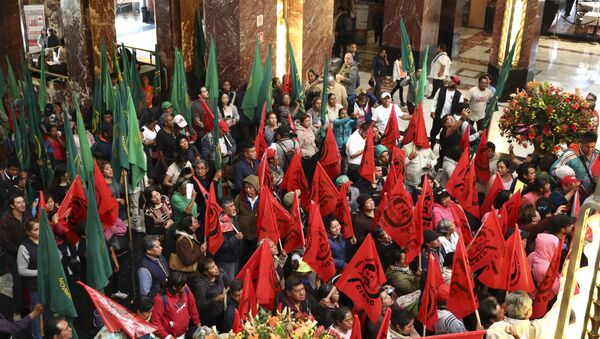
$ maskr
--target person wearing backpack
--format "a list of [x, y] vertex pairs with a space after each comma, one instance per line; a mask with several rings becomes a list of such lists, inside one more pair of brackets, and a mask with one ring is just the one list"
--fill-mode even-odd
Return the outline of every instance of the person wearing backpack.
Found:
[[275, 137], [275, 148], [276, 156], [278, 160], [279, 164], [284, 172], [285, 173], [290, 162], [299, 146], [298, 142], [294, 139], [292, 139], [293, 135], [289, 127], [284, 125], [280, 125], [276, 130]]
[[167, 281], [163, 290], [154, 297], [154, 306], [150, 322], [157, 328], [156, 335], [162, 338], [169, 339], [183, 339], [188, 329], [190, 322], [196, 327], [200, 327], [200, 320], [194, 296], [190, 290], [186, 283], [186, 275], [181, 272], [171, 271]]

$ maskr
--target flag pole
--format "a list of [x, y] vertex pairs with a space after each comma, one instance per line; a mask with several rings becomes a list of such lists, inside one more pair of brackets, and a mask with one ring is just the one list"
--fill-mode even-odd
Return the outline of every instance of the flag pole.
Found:
[[477, 323], [477, 327], [480, 328], [482, 327], [481, 322], [480, 315], [478, 311], [479, 310], [475, 310], [475, 312]]
[[130, 207], [128, 189], [127, 170], [122, 171], [122, 177], [125, 193], [126, 206], [127, 216], [128, 231], [131, 263], [131, 276], [132, 290], [133, 296], [135, 299], [136, 295], [135, 282], [135, 278], [133, 266], [134, 262], [133, 243], [132, 231]]

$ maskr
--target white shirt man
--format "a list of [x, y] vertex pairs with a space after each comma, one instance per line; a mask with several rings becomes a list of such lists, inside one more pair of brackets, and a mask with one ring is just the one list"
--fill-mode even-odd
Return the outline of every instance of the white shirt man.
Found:
[[395, 104], [391, 103], [391, 96], [389, 92], [384, 92], [381, 97], [383, 104], [373, 109], [372, 120], [378, 128], [381, 133], [384, 133], [387, 126], [388, 121], [392, 111], [392, 107], [394, 108], [396, 115], [397, 119], [410, 120], [410, 115], [405, 113]]
[[362, 158], [362, 154], [364, 151], [366, 140], [361, 133], [363, 131], [359, 128], [351, 134], [346, 144], [346, 151], [348, 158], [348, 163], [355, 165], [360, 165]]
[[446, 52], [438, 47], [437, 54], [433, 60], [431, 66], [430, 72], [430, 76], [432, 79], [443, 80], [449, 76], [450, 71], [451, 61]]
[[[490, 100], [492, 96], [492, 92], [488, 88], [489, 83], [486, 76], [481, 76], [478, 81], [478, 85], [468, 90], [466, 97], [464, 101], [469, 103], [470, 112], [468, 118], [472, 121], [477, 122], [485, 117], [485, 113], [487, 105]], [[478, 128], [481, 129], [481, 128], [478, 124]]]

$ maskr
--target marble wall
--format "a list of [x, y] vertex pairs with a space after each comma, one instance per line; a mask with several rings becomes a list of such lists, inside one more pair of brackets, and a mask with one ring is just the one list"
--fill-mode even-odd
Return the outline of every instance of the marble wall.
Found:
[[86, 20], [86, 26], [90, 28], [91, 44], [93, 48], [93, 66], [94, 72], [98, 77], [100, 73], [101, 59], [100, 53], [102, 41], [106, 41], [109, 65], [112, 65], [113, 43], [116, 42], [115, 17], [115, 2], [111, 0], [87, 0], [88, 6]]
[[187, 71], [191, 71], [193, 67], [194, 20], [194, 16], [198, 13], [201, 18], [201, 1], [197, 0], [180, 0], [179, 13], [179, 17], [181, 37], [181, 51], [185, 66]]
[[333, 44], [333, 22], [334, 0], [304, 0], [303, 27], [303, 35], [302, 76], [304, 81], [306, 81], [306, 72], [310, 69], [315, 70], [318, 74], [322, 73], [325, 61], [326, 54], [331, 58], [331, 48]]
[[451, 58], [458, 56], [460, 41], [460, 29], [462, 26], [462, 19], [464, 7], [464, 0], [444, 0], [442, 4], [439, 32], [438, 42], [447, 44], [447, 51]]
[[61, 9], [60, 4], [60, 0], [46, 0], [44, 3], [45, 7], [45, 11], [47, 26], [48, 28], [52, 28], [56, 30], [59, 37], [63, 37], [63, 27]]
[[0, 13], [2, 13], [2, 20], [0, 20], [0, 65], [3, 65], [2, 68], [6, 77], [6, 63], [4, 55], [5, 53], [9, 58], [14, 70], [18, 74], [20, 74], [20, 67], [18, 67], [20, 58], [20, 53], [23, 49], [23, 36], [21, 28], [21, 23], [19, 7], [19, 0], [0, 0]]
[[172, 75], [174, 60], [174, 47], [180, 47], [180, 30], [181, 24], [172, 18], [173, 13], [178, 13], [178, 0], [155, 0], [155, 18], [157, 41], [159, 47], [160, 63], [161, 67], [167, 69], [168, 81], [170, 85]]
[[[430, 56], [435, 52], [434, 48], [438, 41], [438, 35], [442, 3], [442, 0], [422, 0], [418, 1], [404, 0], [399, 0], [395, 1], [385, 1], [384, 12], [383, 46], [397, 50], [401, 47], [399, 19], [403, 16], [411, 42], [412, 48], [416, 56], [420, 57], [426, 48], [430, 48]], [[418, 62], [421, 64], [422, 60]]]

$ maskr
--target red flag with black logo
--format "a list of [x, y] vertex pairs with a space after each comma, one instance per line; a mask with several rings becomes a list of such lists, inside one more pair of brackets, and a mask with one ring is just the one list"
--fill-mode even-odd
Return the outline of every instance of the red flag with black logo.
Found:
[[154, 332], [158, 330], [155, 326], [151, 324], [137, 315], [132, 313], [123, 306], [106, 296], [102, 293], [88, 286], [80, 281], [76, 282], [83, 287], [88, 294], [103, 322], [109, 332], [123, 331], [129, 338], [138, 338]]
[[222, 245], [224, 241], [220, 226], [219, 216], [223, 211], [217, 202], [215, 189], [212, 181], [209, 192], [209, 197], [206, 201], [205, 220], [204, 228], [205, 232], [204, 236], [208, 244], [208, 251], [213, 255], [215, 255]]
[[446, 185], [446, 189], [450, 196], [452, 197], [462, 205], [466, 202], [469, 196], [469, 189], [468, 185], [469, 173], [469, 152], [463, 152], [459, 160]]
[[391, 152], [391, 162], [390, 167], [394, 167], [394, 170], [396, 174], [396, 178], [403, 177], [404, 175], [405, 164], [406, 158], [406, 152], [402, 149], [398, 147], [393, 147], [392, 151]]
[[263, 241], [259, 247], [254, 253], [237, 275], [236, 278], [241, 280], [245, 278], [245, 272], [250, 271], [253, 286], [256, 286], [256, 299], [258, 304], [265, 307], [270, 310], [273, 310], [275, 299], [280, 290], [280, 286], [275, 269], [272, 254], [270, 247], [269, 241]]
[[267, 187], [262, 186], [259, 195], [259, 202], [257, 216], [257, 233], [259, 241], [267, 237], [277, 244], [280, 238], [279, 229], [274, 211], [271, 191]]
[[480, 134], [480, 139], [477, 151], [476, 152], [474, 166], [475, 164], [476, 175], [478, 180], [483, 183], [487, 183], [491, 176], [490, 172], [489, 161], [489, 157], [487, 143], [487, 130], [483, 130]]
[[294, 199], [292, 205], [292, 211], [290, 219], [290, 225], [287, 233], [282, 235], [285, 239], [284, 249], [287, 253], [291, 253], [295, 249], [305, 246], [305, 240], [303, 230], [303, 225], [301, 220], [300, 211], [299, 201], [298, 197], [294, 193]]
[[380, 204], [379, 209], [383, 209], [379, 223], [379, 225], [400, 247], [405, 248], [407, 247], [409, 240], [409, 236], [413, 229], [413, 203], [411, 198], [405, 189], [403, 181], [398, 180], [392, 194], [388, 196], [387, 204], [384, 206]]
[[365, 141], [365, 146], [360, 165], [359, 172], [360, 176], [369, 182], [374, 182], [375, 166], [374, 140], [373, 135], [373, 130], [372, 126], [369, 126], [367, 135]]
[[57, 211], [56, 214], [58, 218], [58, 226], [64, 231], [68, 241], [72, 245], [77, 243], [80, 239], [80, 236], [73, 230], [77, 225], [85, 221], [87, 217], [87, 199], [80, 177], [76, 176], [71, 185]]
[[354, 233], [353, 229], [351, 213], [347, 197], [347, 193], [348, 187], [352, 184], [351, 180], [342, 184], [340, 188], [338, 200], [334, 214], [336, 218], [341, 224], [341, 231], [343, 239], [349, 239], [354, 237]]
[[437, 309], [437, 302], [438, 288], [445, 283], [441, 273], [439, 263], [436, 257], [431, 253], [429, 253], [428, 262], [428, 267], [425, 285], [417, 318], [421, 323], [429, 329], [433, 329], [433, 326], [438, 319]]
[[106, 181], [103, 176], [98, 166], [96, 161], [94, 161], [94, 179], [97, 202], [96, 204], [100, 220], [104, 228], [108, 228], [113, 227], [118, 217], [119, 205]]
[[268, 146], [266, 143], [264, 135], [264, 129], [266, 110], [266, 102], [265, 102], [262, 109], [259, 129], [254, 141], [255, 148], [256, 150], [257, 158], [261, 159], [266, 150]]
[[425, 148], [430, 148], [430, 145], [426, 129], [422, 104], [420, 101], [417, 106], [416, 118], [415, 133], [413, 143], [415, 146]]
[[469, 151], [470, 147], [470, 143], [469, 138], [470, 137], [471, 125], [469, 124], [467, 124], [467, 126], [461, 138], [461, 148], [465, 151]]
[[311, 191], [310, 200], [317, 202], [320, 207], [320, 214], [326, 216], [333, 212], [337, 204], [339, 193], [335, 186], [323, 168], [321, 164], [317, 162], [313, 179]]
[[499, 224], [498, 216], [496, 210], [493, 208], [481, 227], [480, 227], [472, 241], [468, 244], [467, 253], [472, 272], [475, 272], [485, 267], [497, 256], [502, 255], [504, 250], [505, 242], [502, 230]]
[[335, 285], [337, 289], [347, 295], [353, 301], [353, 305], [357, 308], [365, 311], [371, 322], [376, 323], [382, 311], [382, 304], [379, 289], [384, 285], [386, 278], [377, 253], [374, 241], [371, 234], [368, 234], [356, 253], [346, 267]]
[[408, 240], [406, 248], [406, 262], [410, 262], [419, 255], [423, 241], [423, 230], [433, 230], [433, 195], [428, 180], [425, 180], [423, 186], [422, 192], [418, 199], [414, 209], [413, 230], [408, 235]]
[[335, 275], [336, 271], [334, 265], [329, 241], [321, 215], [319, 211], [319, 206], [313, 201], [311, 201], [309, 213], [308, 230], [305, 253], [303, 259], [315, 272], [323, 281], [327, 282]]
[[336, 177], [340, 174], [341, 168], [341, 158], [337, 143], [334, 136], [331, 124], [327, 131], [324, 143], [322, 148], [321, 155], [319, 161], [330, 178], [331, 180], [335, 180]]
[[469, 213], [476, 218], [480, 218], [479, 204], [479, 200], [477, 186], [477, 181], [475, 175], [474, 161], [472, 161], [468, 173], [468, 178], [467, 182], [468, 192], [467, 199], [464, 204], [464, 210]]
[[301, 206], [307, 207], [310, 200], [309, 197], [309, 189], [308, 184], [302, 165], [301, 151], [297, 150], [293, 156], [289, 164], [280, 186], [281, 189], [285, 189], [286, 191], [291, 192], [299, 189], [301, 193], [300, 198]]
[[380, 225], [380, 220], [381, 222], [382, 215], [387, 205], [388, 199], [388, 193], [386, 192], [382, 192], [379, 205], [376, 211], [375, 212], [375, 216], [372, 222], [371, 226], [371, 230]]
[[481, 207], [481, 214], [489, 212], [494, 201], [498, 195], [501, 191], [505, 190], [504, 184], [499, 174], [496, 174], [491, 186], [486, 193], [484, 201]]
[[458, 333], [450, 334], [439, 335], [427, 336], [427, 338], [432, 339], [482, 339], [486, 333], [485, 329], [480, 331], [474, 331]]
[[521, 191], [519, 190], [512, 195], [509, 199], [502, 207], [500, 211], [500, 224], [503, 230], [503, 233], [505, 233], [510, 229], [517, 226], [516, 222], [517, 222], [522, 197], [521, 196]]
[[463, 241], [463, 237], [459, 237], [458, 242], [454, 256], [450, 286], [450, 297], [448, 298], [447, 309], [459, 319], [461, 319], [478, 309], [478, 301], [474, 293], [474, 283], [470, 267], [467, 256], [467, 252]]
[[558, 244], [547, 271], [543, 279], [538, 288], [533, 302], [531, 319], [537, 319], [543, 317], [546, 313], [548, 309], [548, 304], [557, 294], [554, 289], [555, 284], [559, 284], [560, 263], [561, 259], [562, 249], [564, 242], [564, 236]]
[[507, 239], [503, 254], [496, 256], [484, 270], [479, 277], [480, 282], [488, 287], [498, 289], [510, 291], [522, 290], [528, 293], [534, 292], [535, 288], [529, 262], [524, 250], [520, 233], [519, 228], [515, 227], [514, 233]]
[[400, 137], [399, 127], [395, 110], [396, 105], [392, 105], [391, 114], [390, 114], [386, 128], [381, 138], [379, 143], [385, 146], [388, 150], [392, 150], [395, 145], [396, 147], [397, 141]]
[[259, 179], [259, 187], [266, 186], [270, 189], [272, 188], [272, 184], [271, 179], [269, 166], [268, 161], [267, 150], [263, 155], [260, 161], [259, 166], [257, 170], [257, 175]]
[[387, 339], [390, 326], [391, 316], [391, 308], [387, 307], [386, 311], [377, 335], [377, 339]]
[[417, 123], [417, 115], [415, 111], [412, 115], [408, 125], [405, 131], [402, 139], [400, 145], [403, 146], [408, 144], [414, 140], [416, 131]]
[[250, 271], [246, 270], [245, 272], [242, 292], [238, 306], [237, 310], [241, 316], [240, 320], [244, 321], [257, 315], [258, 313], [258, 306], [255, 292], [254, 287], [252, 281], [252, 276]]
[[450, 204], [452, 214], [454, 218], [456, 227], [461, 231], [461, 235], [464, 241], [467, 246], [472, 242], [473, 237], [469, 223], [466, 215], [461, 206], [450, 200], [449, 202]]

